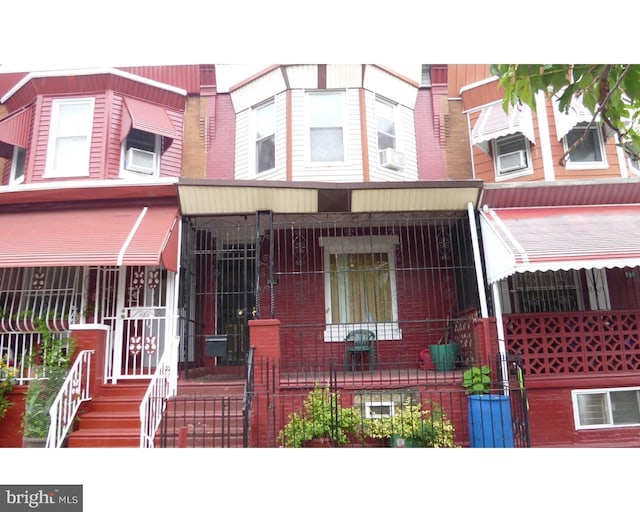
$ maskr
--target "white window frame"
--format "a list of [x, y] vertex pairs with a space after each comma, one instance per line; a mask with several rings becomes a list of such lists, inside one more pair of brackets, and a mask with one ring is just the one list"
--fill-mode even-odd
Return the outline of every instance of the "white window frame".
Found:
[[[496, 181], [510, 179], [532, 173], [533, 171], [531, 160], [530, 142], [524, 134], [520, 133], [516, 133], [508, 136], [501, 137], [492, 140], [492, 145], [495, 174]], [[522, 142], [523, 149], [517, 151], [524, 151], [524, 156], [526, 160], [526, 165], [520, 168], [509, 170], [501, 170], [499, 166], [499, 157], [508, 154], [507, 152], [501, 153], [500, 148], [502, 145], [516, 142]]]
[[[387, 401], [365, 401], [364, 406], [364, 417], [370, 419], [376, 419], [387, 418], [391, 417], [395, 415], [395, 405], [392, 399]], [[388, 408], [389, 413], [387, 414], [373, 410], [373, 409], [377, 408]]]
[[[46, 162], [44, 177], [48, 178], [89, 176], [90, 172], [89, 166], [95, 104], [95, 97], [60, 99], [53, 99]], [[79, 142], [74, 167], [64, 162], [58, 162], [59, 151], [58, 143], [64, 139], [86, 139]], [[65, 106], [84, 105], [88, 108], [85, 118], [73, 126], [61, 127], [64, 117], [61, 111]]]
[[[378, 151], [380, 152], [388, 147], [395, 150], [398, 149], [397, 124], [397, 104], [390, 101], [384, 98], [377, 96], [376, 99], [376, 128]], [[380, 129], [380, 120], [384, 120], [391, 124], [392, 129], [392, 133]], [[389, 138], [393, 141], [391, 146], [381, 147], [380, 142], [381, 135]]]
[[[602, 159], [598, 161], [576, 162], [572, 161], [570, 153], [568, 156], [566, 162], [566, 167], [568, 170], [573, 169], [603, 169], [608, 167], [606, 155], [606, 150], [601, 129], [598, 124], [594, 124], [589, 130], [596, 134], [596, 142], [599, 146], [601, 157]], [[588, 123], [586, 122], [582, 122], [575, 125], [563, 138], [563, 147], [565, 152], [568, 150], [570, 146], [567, 141], [567, 137], [574, 131], [579, 131], [581, 136], [584, 131], [584, 129]]]
[[[305, 110], [306, 120], [306, 159], [307, 165], [314, 166], [321, 166], [344, 165], [347, 161], [347, 156], [348, 152], [345, 133], [346, 131], [346, 91], [342, 90], [331, 90], [327, 91], [307, 91], [305, 95], [306, 106]], [[314, 129], [333, 128], [339, 129], [341, 133], [342, 151], [342, 159], [336, 160], [312, 160], [312, 133]], [[340, 118], [338, 125], [327, 121], [316, 122], [312, 117], [312, 98], [321, 96], [338, 96], [340, 100], [336, 103], [339, 105], [340, 111], [336, 113], [336, 117]]]
[[[153, 138], [152, 147], [148, 147], [144, 144], [132, 144], [130, 138], [132, 133], [136, 133], [133, 128], [124, 140], [121, 147], [121, 154], [120, 177], [130, 179], [146, 179], [155, 178], [159, 176], [161, 153], [161, 136], [150, 132], [146, 132], [142, 130], [136, 130], [147, 134], [148, 138]], [[127, 168], [127, 152], [129, 148], [134, 148], [154, 154], [153, 167], [151, 172], [149, 173]]]
[[20, 184], [24, 182], [25, 175], [26, 169], [26, 157], [27, 149], [19, 146], [14, 146], [12, 158], [9, 184], [14, 185]]
[[[255, 163], [254, 168], [255, 175], [259, 175], [269, 171], [275, 169], [276, 151], [276, 121], [275, 102], [273, 98], [254, 107], [253, 108], [253, 131], [254, 135], [253, 140], [252, 152], [254, 156], [253, 159]], [[262, 143], [270, 138], [273, 140], [274, 163], [271, 168], [260, 169], [260, 157], [259, 148]], [[260, 115], [268, 109], [272, 111], [269, 119], [267, 119], [269, 126], [263, 125], [260, 121], [265, 118]]]
[[[576, 430], [587, 430], [609, 428], [615, 428], [636, 427], [640, 426], [640, 412], [638, 415], [638, 422], [634, 423], [615, 423], [613, 416], [613, 411], [611, 398], [611, 394], [619, 392], [636, 392], [637, 396], [639, 411], [640, 411], [640, 387], [621, 387], [617, 388], [606, 388], [592, 389], [572, 390], [572, 398], [574, 417], [574, 422]], [[604, 401], [602, 414], [604, 422], [595, 424], [582, 424], [580, 417], [580, 398], [587, 395], [603, 395]]]
[[[324, 237], [320, 239], [320, 246], [324, 248], [324, 261], [325, 314], [326, 328], [324, 334], [324, 342], [342, 342], [350, 331], [354, 329], [367, 329], [375, 333], [377, 340], [394, 340], [402, 338], [398, 323], [398, 304], [395, 251], [400, 239], [396, 236], [364, 236], [362, 237]], [[392, 317], [391, 321], [381, 322], [333, 323], [333, 311], [332, 306], [330, 260], [331, 255], [348, 254], [370, 254], [372, 253], [386, 253], [389, 265], [389, 284], [391, 296], [391, 313]]]

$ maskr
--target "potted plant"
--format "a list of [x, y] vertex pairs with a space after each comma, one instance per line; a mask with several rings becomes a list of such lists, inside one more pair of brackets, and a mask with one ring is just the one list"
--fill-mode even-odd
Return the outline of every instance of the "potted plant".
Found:
[[363, 421], [357, 408], [342, 408], [340, 394], [336, 392], [330, 392], [328, 388], [316, 385], [303, 402], [303, 411], [291, 413], [288, 417], [288, 422], [280, 432], [278, 438], [281, 445], [286, 447], [343, 446], [357, 436]]
[[389, 417], [377, 418], [370, 420], [367, 426], [367, 434], [373, 438], [389, 439], [392, 447], [455, 447], [454, 435], [456, 431], [440, 405], [434, 403], [430, 410], [423, 409], [421, 403], [412, 403], [409, 396], [405, 401], [402, 408]]
[[32, 378], [29, 383], [25, 397], [25, 410], [23, 416], [23, 447], [41, 447], [45, 445], [50, 425], [50, 409], [57, 395], [65, 380], [71, 364], [71, 360], [75, 347], [74, 341], [70, 338], [57, 336], [48, 329], [45, 322], [39, 322], [37, 326], [40, 336], [40, 342], [36, 351], [31, 356]]
[[513, 447], [513, 430], [511, 412], [510, 396], [492, 392], [491, 368], [487, 365], [479, 366], [474, 366], [464, 371], [462, 384], [468, 396], [468, 418], [470, 441], [470, 447]]
[[454, 321], [448, 316], [443, 335], [439, 338], [437, 343], [430, 345], [429, 349], [432, 361], [436, 370], [442, 371], [454, 369], [458, 357], [459, 349], [459, 345], [453, 337]]
[[10, 406], [14, 404], [6, 397], [13, 389], [15, 382], [15, 370], [9, 366], [8, 357], [2, 356], [4, 357], [0, 357], [0, 420], [5, 416]]

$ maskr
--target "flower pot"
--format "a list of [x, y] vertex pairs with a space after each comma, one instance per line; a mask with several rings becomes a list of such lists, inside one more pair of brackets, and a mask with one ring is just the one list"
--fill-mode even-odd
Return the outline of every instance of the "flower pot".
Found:
[[444, 344], [434, 344], [429, 347], [431, 358], [435, 369], [439, 371], [452, 370], [455, 368], [455, 364], [458, 358], [459, 347], [458, 343], [448, 343]]
[[42, 438], [26, 437], [23, 436], [22, 441], [22, 448], [46, 448], [46, 438]]
[[511, 407], [509, 396], [489, 394], [483, 395], [468, 395], [468, 417], [470, 444], [471, 448], [480, 448], [484, 447], [491, 448], [510, 448], [514, 447]]

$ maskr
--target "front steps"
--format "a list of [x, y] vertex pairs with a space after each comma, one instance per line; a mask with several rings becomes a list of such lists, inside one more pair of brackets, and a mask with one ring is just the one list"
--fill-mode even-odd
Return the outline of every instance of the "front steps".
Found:
[[[243, 447], [243, 428], [242, 405], [244, 381], [236, 379], [208, 380], [204, 378], [196, 381], [179, 379], [177, 396], [169, 400], [165, 417], [158, 430], [155, 442], [155, 447], [194, 447], [198, 448], [229, 447]], [[148, 380], [135, 380], [103, 385], [97, 397], [87, 404], [86, 411], [81, 413], [77, 428], [68, 437], [67, 444], [68, 448], [138, 448], [140, 444], [140, 405], [149, 384]]]
[[121, 382], [115, 384], [105, 384], [100, 391], [100, 396], [95, 398], [89, 403], [87, 412], [81, 413], [77, 429], [69, 434], [68, 443], [68, 448], [85, 447], [91, 448], [108, 447], [140, 447], [140, 405], [149, 384], [148, 380], [141, 381]]
[[172, 448], [200, 448], [243, 447], [243, 424], [242, 405], [244, 389], [244, 381], [240, 380], [226, 379], [218, 381], [179, 381], [177, 396], [169, 400], [165, 416], [156, 437], [156, 446]]

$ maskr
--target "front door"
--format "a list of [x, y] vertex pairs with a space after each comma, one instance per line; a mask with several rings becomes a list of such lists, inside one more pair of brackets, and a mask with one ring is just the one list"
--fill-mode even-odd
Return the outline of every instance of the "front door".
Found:
[[168, 322], [167, 311], [169, 281], [167, 271], [157, 266], [139, 266], [135, 267], [120, 267], [118, 272], [117, 307], [118, 316], [113, 324], [113, 357], [112, 376], [114, 381], [120, 378], [143, 378], [152, 376], [163, 353]]

